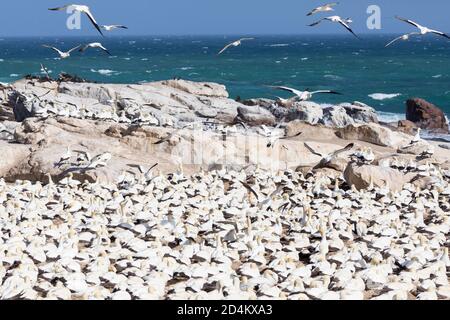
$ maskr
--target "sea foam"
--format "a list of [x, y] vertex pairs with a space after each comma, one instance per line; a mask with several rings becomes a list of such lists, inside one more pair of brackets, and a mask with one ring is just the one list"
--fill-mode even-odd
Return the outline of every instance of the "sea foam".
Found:
[[377, 100], [381, 101], [395, 98], [402, 95], [401, 93], [388, 94], [382, 93], [373, 93], [375, 94], [370, 94], [369, 97], [375, 100]]

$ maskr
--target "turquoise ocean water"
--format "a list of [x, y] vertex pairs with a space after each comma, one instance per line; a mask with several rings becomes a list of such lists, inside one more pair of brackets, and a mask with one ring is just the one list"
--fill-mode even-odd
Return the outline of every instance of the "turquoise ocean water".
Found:
[[[450, 41], [432, 36], [413, 39], [407, 42], [400, 42], [387, 49], [383, 46], [396, 35], [366, 36], [360, 41], [347, 36], [259, 36], [253, 41], [245, 42], [240, 48], [232, 48], [219, 57], [216, 53], [226, 44], [240, 36], [127, 37], [87, 38], [0, 38], [0, 82], [10, 83], [27, 74], [39, 74], [41, 62], [55, 75], [62, 71], [100, 82], [127, 83], [160, 80], [178, 77], [189, 80], [218, 82], [226, 85], [232, 98], [238, 97], [245, 98], [262, 97], [273, 98], [277, 95], [287, 97], [284, 93], [266, 87], [266, 85], [283, 85], [301, 89], [332, 89], [341, 92], [342, 96], [319, 95], [313, 99], [323, 104], [344, 102], [361, 101], [376, 108], [384, 120], [396, 120], [404, 117], [406, 99], [410, 97], [421, 97], [435, 104], [450, 114]], [[70, 59], [59, 60], [53, 51], [40, 45], [47, 44], [66, 50], [79, 44], [99, 40], [111, 51], [112, 57], [94, 50], [81, 54], [76, 51]]]

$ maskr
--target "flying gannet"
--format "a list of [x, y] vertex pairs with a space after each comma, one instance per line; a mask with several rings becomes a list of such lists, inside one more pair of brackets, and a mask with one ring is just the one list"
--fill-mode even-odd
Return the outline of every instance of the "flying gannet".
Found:
[[317, 13], [321, 12], [325, 12], [334, 11], [333, 7], [339, 4], [339, 2], [334, 2], [336, 3], [331, 3], [320, 6], [314, 9], [306, 15], [309, 16], [310, 16]]
[[225, 51], [231, 47], [236, 47], [241, 45], [243, 41], [254, 40], [254, 38], [242, 38], [240, 39], [235, 41], [225, 46], [218, 54], [219, 55], [223, 53]]
[[77, 45], [79, 46], [73, 48], [66, 52], [64, 52], [55, 47], [47, 45], [43, 45], [43, 47], [52, 49], [52, 50], [56, 51], [59, 55], [61, 59], [64, 59], [69, 58], [72, 52], [80, 48], [80, 45]]
[[73, 11], [75, 11], [86, 14], [86, 15], [94, 26], [103, 37], [103, 34], [99, 25], [91, 12], [89, 7], [85, 5], [71, 4], [70, 5], [66, 5], [61, 7], [54, 8], [50, 8], [49, 10], [54, 11], [60, 11], [69, 9]]
[[344, 27], [350, 32], [357, 38], [360, 39], [353, 31], [348, 24], [352, 22], [352, 21], [350, 18], [344, 19], [338, 16], [331, 16], [322, 19], [309, 25], [310, 26], [312, 27], [317, 25], [321, 23], [321, 22], [325, 20], [340, 24]]
[[307, 90], [303, 91], [301, 91], [291, 88], [283, 86], [270, 86], [273, 88], [293, 93], [296, 97], [298, 97], [300, 101], [305, 101], [309, 100], [316, 94], [334, 94], [341, 95], [338, 92], [330, 90], [320, 90], [311, 92]]

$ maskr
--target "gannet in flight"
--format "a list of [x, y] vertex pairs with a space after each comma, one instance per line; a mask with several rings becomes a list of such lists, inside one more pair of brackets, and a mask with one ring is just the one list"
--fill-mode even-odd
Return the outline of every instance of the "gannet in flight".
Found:
[[82, 52], [86, 51], [89, 48], [98, 48], [102, 50], [108, 54], [108, 55], [112, 55], [111, 54], [101, 43], [97, 42], [93, 43], [90, 43], [81, 47], [79, 51]]
[[416, 33], [418, 32], [414, 33], [411, 33], [405, 34], [401, 36], [396, 38], [387, 44], [385, 47], [387, 47], [400, 40], [406, 41], [409, 40], [410, 36], [415, 35], [420, 35], [420, 33]]
[[103, 29], [107, 31], [111, 31], [115, 29], [127, 29], [129, 28], [123, 25], [101, 25], [100, 27]]
[[326, 167], [330, 162], [336, 158], [342, 153], [346, 152], [350, 150], [355, 147], [354, 143], [349, 144], [345, 147], [341, 149], [335, 151], [327, 155], [324, 155], [315, 151], [313, 148], [306, 143], [304, 143], [304, 146], [313, 154], [322, 158], [320, 162], [314, 167], [314, 169], [318, 169]]
[[325, 12], [334, 11], [333, 7], [339, 4], [339, 2], [334, 2], [336, 3], [331, 3], [320, 6], [314, 9], [306, 15], [309, 16], [310, 16], [317, 13], [321, 12]]
[[304, 91], [300, 91], [292, 88], [281, 86], [272, 86], [272, 88], [290, 92], [294, 94], [301, 101], [305, 101], [310, 100], [313, 96], [315, 94], [335, 94], [340, 95], [340, 93], [330, 90], [320, 90], [311, 92], [306, 90]]
[[221, 54], [229, 48], [232, 47], [236, 47], [241, 45], [243, 41], [254, 40], [254, 38], [242, 38], [240, 39], [235, 41], [225, 46], [218, 54], [219, 55]]
[[55, 8], [51, 8], [48, 10], [55, 11], [60, 11], [69, 9], [73, 11], [75, 11], [86, 14], [87, 17], [89, 18], [91, 22], [101, 35], [103, 36], [103, 34], [100, 27], [92, 14], [89, 7], [85, 5], [69, 4], [71, 5], [66, 5], [61, 7]]
[[312, 27], [317, 25], [321, 23], [322, 21], [326, 20], [337, 23], [341, 24], [344, 27], [350, 32], [357, 38], [360, 39], [353, 31], [349, 26], [349, 22], [350, 24], [352, 21], [350, 18], [344, 19], [338, 16], [331, 16], [322, 19], [314, 23], [309, 25], [310, 26]]
[[419, 24], [411, 20], [402, 18], [397, 16], [396, 17], [396, 18], [402, 21], [412, 25], [419, 29], [420, 33], [420, 35], [425, 35], [429, 33], [433, 33], [444, 37], [448, 39], [450, 39], [450, 36], [440, 31], [430, 29]]
[[47, 45], [43, 45], [43, 47], [52, 49], [58, 53], [61, 59], [64, 59], [69, 58], [71, 53], [76, 50], [80, 48], [80, 45], [77, 45], [79, 46], [73, 48], [66, 52], [64, 52], [55, 47]]

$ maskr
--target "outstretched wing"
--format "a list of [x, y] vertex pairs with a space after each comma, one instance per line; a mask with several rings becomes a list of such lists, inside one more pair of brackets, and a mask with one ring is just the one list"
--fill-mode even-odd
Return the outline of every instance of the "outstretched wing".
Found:
[[77, 46], [73, 48], [68, 51], [69, 54], [74, 51], [80, 48], [82, 46], [80, 45]]
[[239, 181], [247, 190], [253, 194], [254, 194], [257, 199], [258, 200], [259, 200], [259, 196], [255, 190], [248, 184], [246, 182], [240, 181]]
[[255, 38], [243, 38], [239, 39], [239, 41], [244, 41], [255, 40]]
[[346, 22], [345, 22], [341, 20], [338, 22], [343, 26], [357, 38], [360, 39], [353, 31]]
[[48, 48], [49, 48], [55, 51], [59, 54], [61, 55], [64, 53], [57, 48], [52, 46], [47, 45], [43, 45], [43, 47]]
[[304, 143], [304, 146], [313, 154], [322, 158], [324, 157], [323, 155], [319, 153], [312, 149], [312, 147], [311, 147], [306, 143]]
[[437, 35], [442, 36], [448, 39], [450, 39], [450, 36], [440, 31], [435, 30], [431, 30], [431, 33], [433, 33]]
[[340, 93], [335, 91], [329, 90], [320, 90], [316, 91], [310, 93], [312, 94], [328, 94], [343, 95]]
[[318, 25], [319, 24], [324, 20], [326, 19], [324, 18], [320, 20], [309, 25], [308, 26], [312, 27]]
[[283, 86], [271, 86], [271, 88], [277, 89], [289, 92], [294, 94], [298, 96], [301, 96], [303, 92], [300, 91], [295, 89]]
[[220, 51], [218, 54], [219, 55], [226, 51], [226, 50], [232, 46], [234, 42], [232, 43], [231, 43], [227, 45], [221, 50]]
[[388, 47], [396, 42], [400, 40], [402, 40], [405, 35], [401, 35], [403, 36], [400, 36], [394, 39], [387, 44], [386, 45], [385, 47]]
[[47, 10], [56, 11], [60, 11], [65, 10], [73, 5], [65, 5], [65, 6], [54, 8], [50, 8]]
[[412, 25], [418, 28], [419, 28], [421, 27], [422, 26], [417, 23], [411, 20], [399, 17], [400, 16], [396, 16], [397, 19]]
[[101, 35], [104, 36], [103, 32], [101, 30], [100, 26], [99, 26], [91, 12], [89, 10], [85, 12], [86, 16], [90, 19], [91, 22]]
[[331, 157], [335, 157], [342, 153], [343, 153], [350, 150], [355, 147], [354, 143], [352, 143], [348, 145], [347, 146], [332, 153], [331, 152]]

